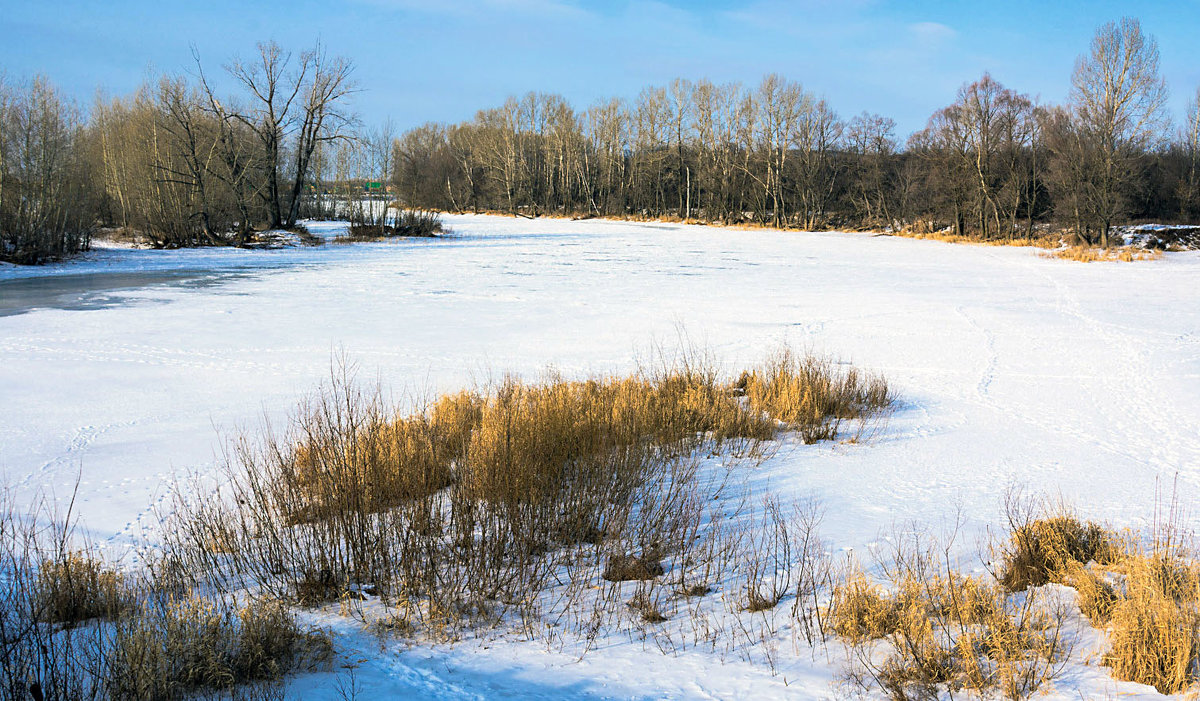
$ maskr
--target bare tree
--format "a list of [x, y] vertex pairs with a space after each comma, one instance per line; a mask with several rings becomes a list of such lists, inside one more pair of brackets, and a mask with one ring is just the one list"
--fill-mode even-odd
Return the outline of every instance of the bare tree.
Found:
[[1164, 108], [1167, 97], [1167, 88], [1159, 73], [1159, 54], [1156, 41], [1143, 33], [1139, 21], [1128, 17], [1099, 27], [1092, 42], [1090, 52], [1078, 59], [1072, 78], [1071, 98], [1080, 127], [1092, 137], [1098, 164], [1088, 200], [1099, 222], [1101, 246], [1108, 247], [1111, 224], [1122, 212], [1123, 189], [1134, 175], [1137, 154], [1150, 146], [1160, 136], [1165, 119]]
[[319, 44], [313, 50], [303, 54], [301, 76], [311, 75], [310, 79], [302, 88], [303, 100], [295, 149], [294, 170], [286, 226], [294, 226], [298, 217], [301, 196], [313, 154], [318, 145], [346, 138], [348, 129], [356, 122], [354, 116], [343, 108], [345, 100], [356, 88], [352, 80], [353, 64], [343, 57], [328, 57]]
[[[268, 207], [270, 228], [277, 228], [294, 225], [299, 211], [300, 198], [313, 154], [319, 144], [343, 138], [354, 117], [342, 109], [344, 99], [355, 90], [351, 77], [353, 65], [342, 57], [327, 57], [320, 45], [300, 55], [293, 66], [293, 55], [274, 42], [259, 43], [257, 60], [249, 62], [236, 59], [226, 68], [249, 94], [254, 105], [248, 112], [235, 114], [237, 118], [254, 131], [261, 143], [265, 160], [266, 185], [263, 194]], [[293, 170], [290, 187], [285, 188], [281, 181], [284, 168], [284, 150], [293, 131], [295, 135]]]

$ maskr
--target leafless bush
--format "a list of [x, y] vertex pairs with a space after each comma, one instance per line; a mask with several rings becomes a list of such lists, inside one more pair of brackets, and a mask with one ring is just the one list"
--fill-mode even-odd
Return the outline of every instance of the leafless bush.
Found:
[[364, 212], [371, 207], [386, 210], [386, 205], [376, 202], [369, 202], [351, 208], [350, 223], [347, 234], [339, 239], [343, 241], [369, 241], [397, 237], [413, 237], [424, 238], [435, 237], [445, 231], [439, 214], [432, 211], [406, 209], [397, 211], [393, 214], [386, 212], [371, 217]]

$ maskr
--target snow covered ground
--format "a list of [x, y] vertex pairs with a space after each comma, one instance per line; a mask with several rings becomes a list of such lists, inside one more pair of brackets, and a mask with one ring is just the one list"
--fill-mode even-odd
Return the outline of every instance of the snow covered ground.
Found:
[[[656, 343], [676, 344], [680, 329], [732, 368], [753, 364], [783, 341], [882, 372], [902, 395], [903, 406], [871, 443], [787, 447], [762, 467], [761, 479], [782, 496], [818, 495], [827, 509], [822, 534], [838, 549], [867, 553], [887, 530], [909, 521], [941, 525], [960, 508], [967, 519], [965, 551], [999, 518], [1003, 491], [1013, 483], [1063, 498], [1087, 516], [1140, 526], [1152, 516], [1157, 492], [1170, 493], [1174, 479], [1188, 502], [1200, 488], [1200, 253], [1172, 253], [1155, 262], [1082, 264], [1042, 258], [1032, 249], [958, 245], [863, 234], [746, 231], [682, 225], [450, 216], [454, 238], [264, 251], [97, 250], [78, 261], [40, 268], [0, 267], [0, 475], [24, 497], [47, 491], [65, 499], [78, 478], [77, 513], [93, 535], [119, 549], [136, 541], [168, 495], [174, 474], [213, 469], [223, 434], [282, 415], [329, 374], [332, 356], [341, 352], [396, 394], [442, 392], [504, 370], [533, 374], [550, 364], [569, 375], [628, 369]], [[365, 699], [388, 693], [432, 698], [615, 697], [750, 698], [787, 694], [838, 697], [836, 661], [805, 653], [775, 677], [766, 668], [695, 652], [668, 657], [635, 641], [605, 646], [583, 657], [518, 640], [405, 650], [339, 624]], [[1079, 667], [1055, 684], [1059, 696], [1142, 694], [1148, 688], [1109, 681], [1098, 667]], [[295, 690], [307, 699], [319, 689], [335, 698], [330, 674], [297, 679]], [[313, 232], [329, 236], [337, 224], [312, 223]]]

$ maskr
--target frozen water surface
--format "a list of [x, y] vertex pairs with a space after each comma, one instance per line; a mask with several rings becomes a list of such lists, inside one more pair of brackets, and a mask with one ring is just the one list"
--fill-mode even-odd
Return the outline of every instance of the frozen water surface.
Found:
[[[456, 238], [270, 251], [96, 251], [81, 261], [34, 269], [0, 267], [0, 474], [24, 496], [47, 490], [64, 499], [79, 478], [77, 512], [92, 533], [116, 546], [134, 541], [168, 492], [174, 472], [213, 469], [222, 434], [267, 416], [279, 417], [329, 374], [332, 356], [343, 352], [367, 379], [379, 379], [397, 395], [448, 390], [505, 371], [533, 374], [550, 364], [566, 374], [628, 369], [656, 343], [674, 345], [681, 330], [732, 369], [756, 361], [782, 342], [833, 355], [886, 374], [905, 404], [871, 443], [834, 443], [788, 448], [762, 467], [762, 479], [783, 496], [817, 493], [828, 509], [822, 534], [839, 549], [868, 547], [898, 522], [942, 523], [960, 509], [966, 521], [965, 549], [999, 514], [1002, 493], [1012, 483], [1062, 497], [1088, 515], [1136, 526], [1152, 516], [1156, 491], [1169, 493], [1177, 477], [1183, 497], [1196, 497], [1200, 476], [1200, 253], [1176, 253], [1156, 262], [1083, 264], [1040, 258], [1035, 250], [958, 245], [858, 234], [749, 231], [679, 225], [449, 216]], [[362, 675], [375, 692], [450, 698], [545, 696], [710, 697], [808, 690], [808, 695], [831, 695], [828, 669], [792, 669], [791, 688], [758, 667], [715, 664], [700, 653], [667, 659], [636, 644], [594, 652], [581, 662], [546, 654], [537, 644], [514, 643], [481, 650], [442, 649], [370, 656]], [[1063, 689], [1099, 689], [1075, 678]], [[664, 670], [646, 680], [647, 661]]]

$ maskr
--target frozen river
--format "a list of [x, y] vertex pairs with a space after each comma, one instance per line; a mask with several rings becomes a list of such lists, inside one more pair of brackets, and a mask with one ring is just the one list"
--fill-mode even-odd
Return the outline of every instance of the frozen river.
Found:
[[848, 546], [861, 544], [898, 519], [941, 519], [950, 503], [963, 505], [978, 522], [994, 520], [1003, 489], [1014, 483], [1066, 497], [1086, 512], [1123, 522], [1149, 516], [1156, 487], [1167, 490], [1176, 473], [1188, 495], [1200, 484], [1200, 258], [1184, 253], [1141, 264], [1078, 264], [1041, 258], [1032, 250], [953, 245], [856, 234], [780, 233], [672, 225], [448, 216], [456, 238], [273, 251], [97, 251], [82, 261], [37, 269], [0, 268], [0, 474], [25, 495], [41, 490], [62, 496], [80, 478], [80, 516], [99, 536], [119, 540], [132, 536], [175, 472], [211, 469], [224, 433], [268, 415], [281, 416], [329, 373], [332, 356], [344, 352], [368, 379], [378, 378], [397, 395], [445, 390], [504, 371], [532, 373], [550, 364], [569, 374], [628, 368], [656, 343], [675, 344], [680, 329], [732, 368], [755, 361], [784, 341], [882, 371], [899, 389], [906, 404], [874, 443], [786, 450], [773, 477], [781, 490], [816, 491], [831, 509], [831, 535]]
[[[1041, 258], [1035, 250], [956, 245], [860, 234], [747, 231], [677, 225], [447, 216], [454, 238], [283, 250], [95, 251], [79, 261], [40, 268], [0, 267], [0, 477], [25, 500], [41, 493], [65, 500], [79, 480], [77, 513], [91, 533], [119, 549], [139, 539], [180, 473], [213, 471], [224, 437], [267, 416], [278, 419], [328, 375], [335, 355], [343, 355], [399, 397], [445, 391], [508, 371], [533, 374], [550, 365], [569, 375], [630, 368], [656, 345], [673, 346], [682, 333], [733, 369], [758, 361], [782, 343], [839, 357], [885, 374], [902, 396], [903, 406], [870, 443], [789, 446], [761, 467], [760, 480], [783, 497], [816, 494], [828, 510], [822, 532], [836, 550], [870, 548], [884, 532], [912, 521], [938, 526], [961, 512], [971, 535], [998, 521], [1003, 492], [1012, 484], [1069, 501], [1085, 515], [1126, 525], [1150, 519], [1157, 493], [1169, 494], [1177, 478], [1182, 497], [1195, 499], [1200, 478], [1200, 253], [1169, 254], [1155, 263], [1081, 264]], [[658, 654], [631, 644], [598, 650], [581, 662], [570, 655], [548, 656], [536, 643], [408, 651], [380, 656], [370, 640], [360, 646], [368, 693], [447, 698], [562, 696], [730, 697], [785, 693], [782, 680], [761, 668], [731, 663], [714, 675], [710, 656], [679, 656], [650, 681], [637, 671]], [[792, 665], [790, 693], [826, 695], [831, 669], [802, 659]], [[1063, 695], [1106, 690], [1103, 673], [1065, 681]], [[313, 224], [314, 232], [330, 235], [338, 225]]]

